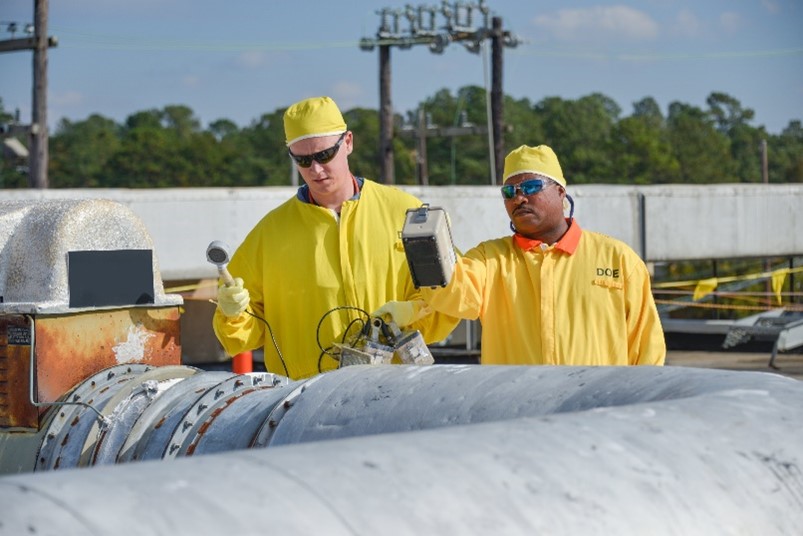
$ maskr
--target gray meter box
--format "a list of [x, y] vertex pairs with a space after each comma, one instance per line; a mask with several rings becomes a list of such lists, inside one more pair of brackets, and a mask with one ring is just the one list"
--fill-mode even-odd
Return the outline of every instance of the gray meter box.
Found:
[[407, 209], [405, 223], [402, 232], [402, 241], [415, 288], [426, 287], [446, 286], [451, 279], [456, 258], [447, 215], [444, 209], [437, 207], [430, 208], [427, 203], [416, 209]]

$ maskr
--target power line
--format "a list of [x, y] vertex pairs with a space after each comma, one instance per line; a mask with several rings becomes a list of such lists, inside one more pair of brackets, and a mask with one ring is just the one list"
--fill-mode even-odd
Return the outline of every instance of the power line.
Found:
[[68, 30], [57, 30], [65, 42], [61, 44], [61, 48], [112, 50], [141, 50], [145, 51], [162, 50], [180, 50], [204, 52], [224, 52], [256, 50], [283, 52], [297, 50], [325, 50], [335, 48], [354, 48], [358, 43], [354, 41], [306, 42], [292, 42], [277, 43], [255, 42], [207, 41], [183, 40], [160, 38], [156, 39], [142, 35], [109, 35], [79, 32]]
[[742, 59], [764, 57], [798, 56], [803, 54], [803, 48], [747, 51], [696, 53], [604, 53], [587, 51], [569, 51], [537, 49], [533, 47], [520, 47], [514, 54], [523, 56], [546, 57], [556, 57], [570, 59], [581, 59], [627, 61], [667, 61], [690, 60], [727, 59]]
[[[369, 52], [377, 48], [379, 53], [380, 133], [379, 147], [380, 159], [380, 174], [383, 182], [394, 183], [393, 118], [393, 113], [390, 93], [390, 53], [392, 46], [405, 51], [416, 45], [426, 45], [432, 53], [441, 54], [452, 43], [461, 43], [468, 52], [478, 54], [487, 40], [491, 40], [493, 51], [493, 83], [487, 99], [488, 115], [489, 153], [491, 183], [495, 185], [497, 176], [502, 174], [501, 164], [503, 160], [502, 115], [502, 47], [516, 47], [520, 41], [516, 36], [502, 28], [502, 18], [490, 16], [490, 10], [483, 0], [477, 3], [457, 1], [452, 4], [443, 0], [440, 7], [424, 5], [416, 7], [408, 4], [402, 9], [383, 8], [376, 12], [380, 17], [380, 25], [374, 37], [363, 37], [359, 43], [360, 50]], [[427, 181], [425, 156], [426, 144], [426, 129], [419, 128], [419, 178], [423, 184]], [[481, 26], [473, 27], [474, 13], [479, 13], [484, 22]], [[436, 22], [441, 17], [445, 22], [439, 27]]]
[[[249, 42], [190, 40], [167, 38], [155, 38], [142, 34], [130, 35], [94, 33], [68, 28], [53, 26], [52, 30], [65, 38], [59, 44], [60, 48], [93, 48], [113, 50], [180, 50], [206, 52], [222, 52], [256, 50], [282, 52], [298, 50], [319, 50], [390, 45], [408, 48], [416, 45], [437, 43], [445, 43], [445, 39], [419, 29], [370, 39], [310, 42]], [[629, 51], [606, 53], [595, 50], [574, 50], [546, 49], [515, 36], [507, 38], [516, 40], [516, 47], [510, 53], [521, 56], [548, 57], [583, 60], [638, 61], [662, 61], [758, 58], [796, 56], [803, 55], [803, 47], [772, 49], [683, 53], [671, 53]], [[481, 37], [475, 28], [474, 32], [455, 33], [456, 37], [471, 42]], [[0, 31], [3, 25], [8, 25], [11, 21], [0, 21]]]

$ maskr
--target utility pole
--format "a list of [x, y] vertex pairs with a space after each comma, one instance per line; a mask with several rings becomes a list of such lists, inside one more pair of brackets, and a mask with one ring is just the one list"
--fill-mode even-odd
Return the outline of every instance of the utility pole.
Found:
[[[442, 0], [440, 8], [434, 6], [420, 5], [416, 8], [409, 4], [402, 9], [383, 8], [377, 12], [382, 19], [375, 38], [361, 38], [360, 43], [361, 50], [372, 51], [375, 47], [379, 47], [380, 63], [379, 83], [380, 87], [380, 180], [387, 183], [394, 183], [393, 126], [393, 112], [390, 94], [390, 47], [395, 46], [405, 50], [417, 45], [427, 45], [432, 53], [441, 54], [451, 42], [461, 42], [469, 52], [479, 53], [481, 44], [487, 37], [495, 40], [494, 57], [500, 66], [494, 68], [494, 92], [498, 93], [497, 102], [490, 108], [499, 116], [488, 122], [494, 124], [491, 156], [497, 155], [492, 164], [491, 176], [503, 162], [502, 115], [502, 74], [501, 59], [503, 46], [514, 47], [520, 43], [519, 39], [502, 29], [502, 18], [495, 17], [493, 30], [489, 25], [489, 9], [482, 0], [477, 3], [458, 1], [452, 3]], [[473, 27], [473, 16], [475, 9], [483, 16], [483, 25], [478, 28]], [[405, 32], [400, 31], [401, 18], [407, 19], [408, 27]], [[445, 18], [445, 24], [437, 28], [436, 21], [438, 14]]]
[[492, 46], [492, 58], [491, 109], [493, 140], [493, 152], [494, 158], [491, 164], [494, 172], [491, 183], [499, 184], [503, 175], [504, 162], [503, 95], [502, 86], [504, 33], [502, 29], [502, 19], [495, 16], [492, 20], [491, 40]]
[[379, 45], [379, 68], [380, 104], [379, 113], [380, 145], [379, 149], [380, 163], [380, 175], [379, 179], [387, 184], [395, 184], [395, 177], [393, 143], [393, 111], [391, 99], [391, 80], [390, 45]]
[[428, 176], [427, 139], [432, 137], [449, 138], [453, 139], [460, 136], [487, 134], [488, 130], [485, 126], [478, 126], [468, 123], [465, 117], [465, 112], [461, 113], [461, 124], [450, 127], [440, 127], [430, 124], [424, 109], [420, 108], [417, 115], [417, 126], [405, 126], [399, 131], [399, 135], [403, 137], [414, 136], [416, 146], [416, 162], [418, 185], [429, 185]]
[[57, 38], [47, 36], [48, 8], [48, 0], [34, 0], [34, 23], [31, 29], [33, 33], [32, 37], [0, 41], [0, 53], [24, 50], [33, 50], [32, 122], [28, 130], [30, 142], [29, 187], [33, 188], [44, 189], [48, 187], [47, 165], [49, 156], [48, 151], [47, 104], [46, 96], [47, 92], [47, 48], [57, 46]]
[[35, 44], [33, 56], [33, 78], [31, 148], [29, 187], [33, 188], [44, 189], [48, 188], [48, 176], [47, 171], [49, 155], [47, 116], [47, 52], [48, 46], [47, 33], [48, 11], [48, 0], [35, 0], [34, 40]]
[[419, 184], [426, 186], [429, 184], [428, 177], [427, 147], [426, 139], [427, 135], [428, 121], [426, 121], [426, 115], [423, 108], [419, 108], [418, 113], [418, 121], [416, 161], [417, 174], [419, 179]]

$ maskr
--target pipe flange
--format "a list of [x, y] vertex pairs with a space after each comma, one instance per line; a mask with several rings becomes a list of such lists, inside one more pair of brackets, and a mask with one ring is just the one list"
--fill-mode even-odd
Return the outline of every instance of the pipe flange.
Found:
[[293, 406], [295, 402], [309, 386], [321, 379], [324, 375], [317, 375], [307, 380], [301, 385], [290, 392], [281, 403], [277, 404], [265, 420], [253, 440], [250, 448], [261, 448], [269, 446], [274, 433], [283, 417], [288, 413]]
[[169, 439], [171, 431], [186, 412], [188, 407], [192, 406], [196, 400], [210, 389], [236, 374], [224, 371], [208, 371], [185, 379], [173, 386], [147, 406], [133, 425], [117, 455], [117, 462], [122, 463], [147, 459], [159, 459], [154, 453], [160, 453], [164, 451], [163, 442]]
[[222, 408], [247, 392], [259, 389], [272, 388], [289, 384], [288, 378], [270, 373], [249, 373], [235, 376], [226, 380], [211, 388], [203, 395], [189, 408], [181, 421], [176, 427], [166, 445], [162, 455], [162, 459], [172, 459], [187, 453], [188, 446], [196, 435], [200, 425], [209, 419], [213, 413], [222, 411]]
[[102, 411], [107, 420], [101, 425], [95, 423], [86, 438], [80, 464], [82, 466], [114, 463], [120, 448], [131, 428], [147, 406], [175, 384], [202, 371], [194, 367], [180, 365], [159, 367], [141, 374], [137, 380], [119, 388], [117, 393], [108, 401]]
[[[86, 435], [91, 427], [98, 420], [98, 414], [82, 405], [62, 405], [51, 412], [51, 418], [38, 451], [34, 471], [64, 468], [77, 466]], [[81, 402], [97, 408], [116, 393], [114, 386], [124, 384], [153, 368], [149, 365], [135, 364], [118, 365], [105, 369], [86, 379], [71, 391], [62, 396], [60, 402]]]

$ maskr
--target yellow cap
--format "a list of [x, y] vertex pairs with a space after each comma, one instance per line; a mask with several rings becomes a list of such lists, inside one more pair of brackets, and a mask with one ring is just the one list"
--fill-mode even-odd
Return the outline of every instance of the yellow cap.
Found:
[[304, 139], [315, 137], [320, 137], [340, 134], [346, 131], [347, 127], [341, 113], [336, 104], [331, 98], [325, 96], [311, 98], [295, 103], [287, 109], [284, 115], [284, 124], [287, 146]]
[[533, 173], [547, 177], [566, 187], [566, 181], [564, 177], [557, 157], [552, 149], [545, 145], [534, 147], [523, 145], [518, 148], [510, 152], [505, 159], [504, 172], [504, 180], [516, 175], [524, 173]]

